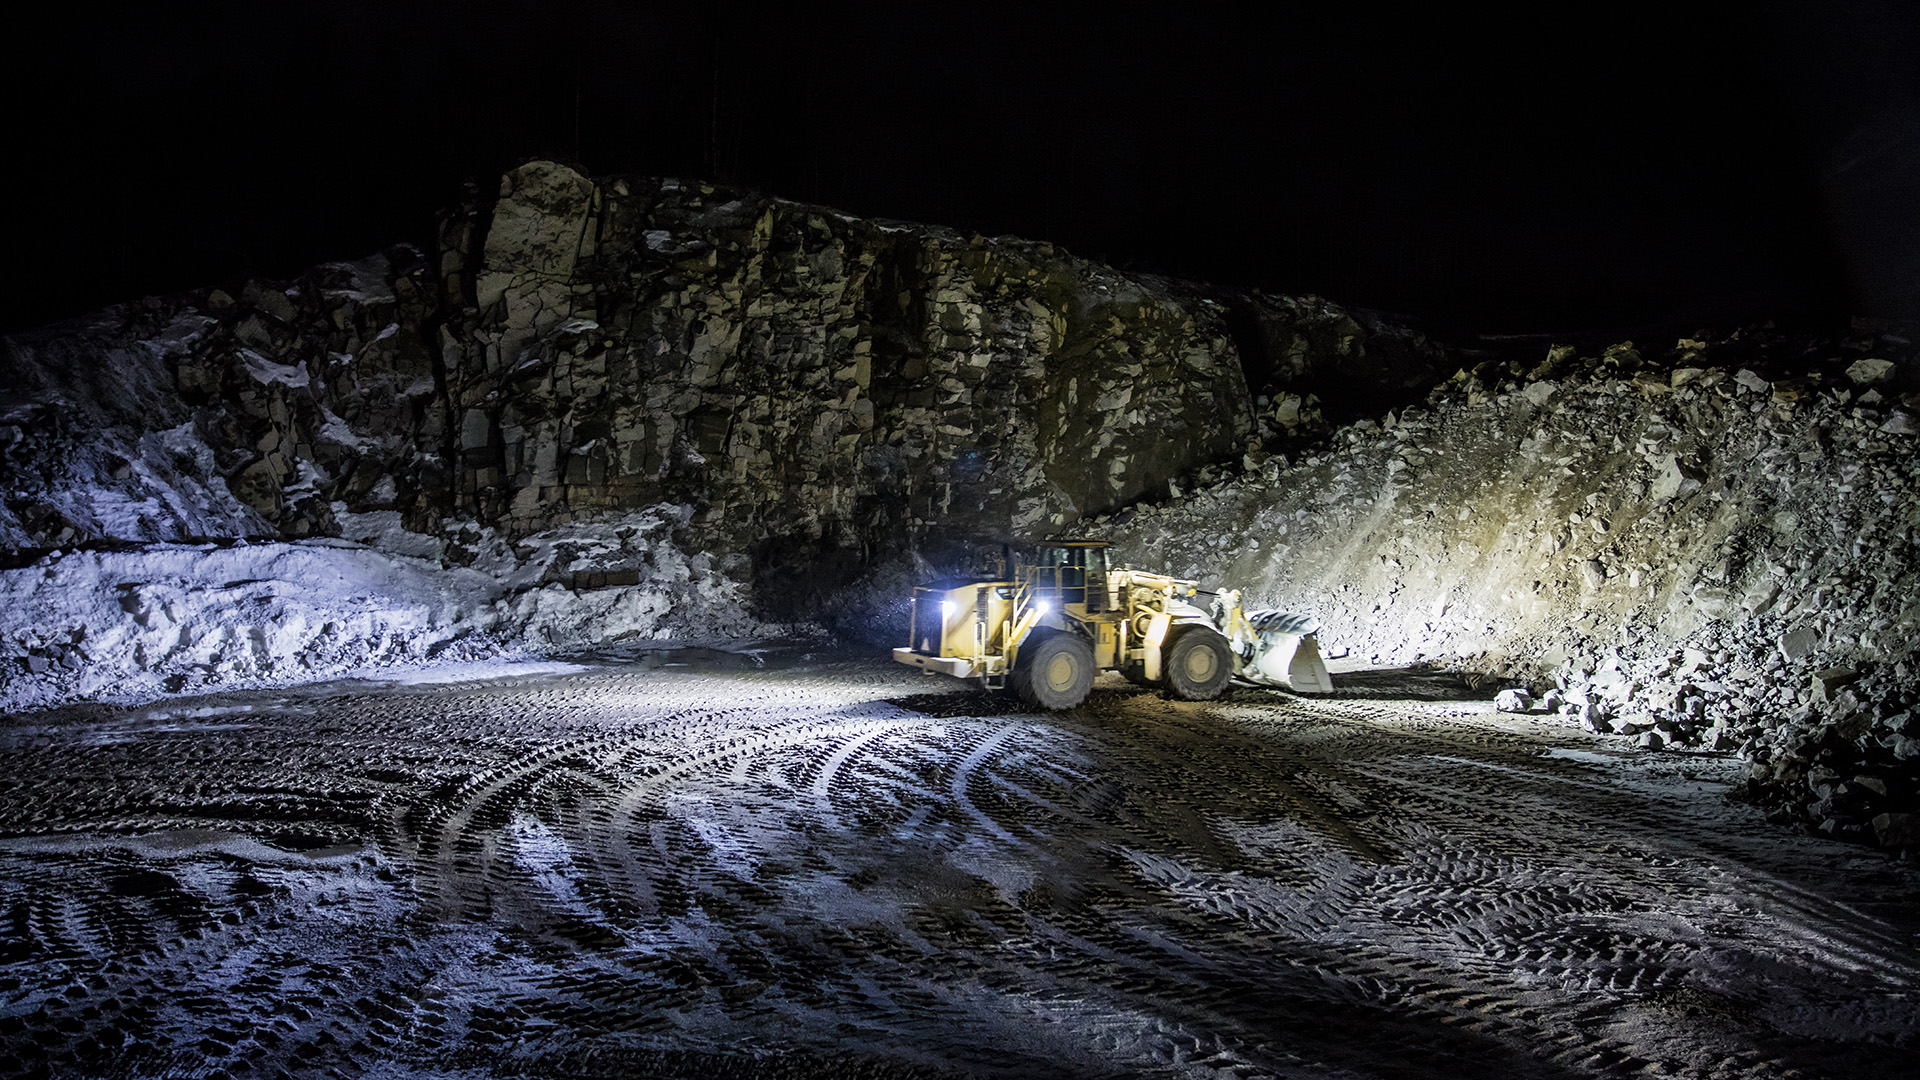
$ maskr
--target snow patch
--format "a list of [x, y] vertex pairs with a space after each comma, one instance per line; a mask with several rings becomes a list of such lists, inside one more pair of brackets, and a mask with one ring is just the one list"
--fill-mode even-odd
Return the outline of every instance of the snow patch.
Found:
[[371, 673], [363, 677], [369, 681], [410, 686], [443, 685], [506, 678], [518, 678], [543, 675], [561, 675], [582, 673], [592, 669], [584, 665], [553, 661], [515, 661], [490, 659], [439, 664], [421, 668], [407, 668]]
[[354, 432], [347, 422], [329, 409], [322, 406], [323, 424], [319, 432], [322, 438], [335, 444], [358, 450], [376, 449], [380, 447], [381, 440], [360, 435]]
[[[359, 513], [350, 512], [345, 502], [333, 502], [330, 506], [343, 538], [387, 553], [420, 559], [438, 560], [443, 556], [444, 542], [437, 537], [406, 530], [399, 511], [382, 510]], [[377, 501], [390, 501], [394, 496], [391, 477], [384, 477], [372, 494]], [[384, 487], [385, 499], [379, 498]]]
[[166, 359], [182, 357], [190, 354], [194, 346], [203, 340], [207, 331], [219, 322], [214, 318], [187, 311], [178, 316], [163, 329], [153, 336], [142, 339], [140, 343], [155, 359]]
[[438, 682], [577, 670], [544, 657], [656, 641], [708, 643], [791, 633], [793, 628], [762, 624], [750, 615], [745, 586], [714, 570], [706, 556], [680, 551], [671, 533], [687, 519], [687, 507], [666, 506], [541, 533], [514, 546], [490, 530], [449, 521], [449, 535], [460, 535], [464, 567], [445, 561], [446, 541], [405, 529], [397, 510], [353, 513], [334, 503], [343, 537], [267, 543], [153, 543], [131, 550], [54, 552], [29, 565], [0, 572], [0, 711], [36, 708], [82, 699], [131, 702], [219, 687], [277, 685], [393, 670], [392, 681]]
[[310, 382], [309, 374], [303, 366], [277, 363], [250, 349], [243, 348], [238, 351], [254, 380], [263, 384], [277, 383], [293, 388], [306, 388]]

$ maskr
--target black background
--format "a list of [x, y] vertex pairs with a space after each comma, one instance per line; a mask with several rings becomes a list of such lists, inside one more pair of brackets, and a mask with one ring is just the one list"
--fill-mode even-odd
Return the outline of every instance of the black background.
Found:
[[289, 278], [313, 263], [425, 240], [460, 186], [536, 156], [560, 157], [596, 174], [694, 175], [851, 211], [1045, 239], [1128, 268], [1300, 293], [1421, 316], [1444, 328], [1512, 332], [1773, 318], [1831, 324], [1850, 314], [1920, 318], [1920, 21], [1908, 4], [1755, 4], [1738, 16], [1675, 7], [1549, 6], [1528, 16], [1279, 5], [1257, 20], [1182, 5], [899, 5], [862, 11], [574, 0], [522, 5], [350, 1], [317, 5], [234, 3], [151, 5], [135, 12], [70, 6], [8, 17], [6, 216], [0, 327], [34, 326], [114, 301], [261, 274]]

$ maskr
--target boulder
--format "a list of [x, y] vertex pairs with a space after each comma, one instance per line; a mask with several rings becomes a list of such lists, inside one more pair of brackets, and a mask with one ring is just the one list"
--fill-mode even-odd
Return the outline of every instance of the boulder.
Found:
[[1596, 590], [1605, 584], [1608, 576], [1605, 566], [1597, 560], [1586, 560], [1581, 567], [1581, 572], [1583, 580], [1587, 588]]
[[1879, 845], [1886, 849], [1897, 849], [1920, 846], [1920, 814], [1905, 812], [1886, 812], [1878, 815], [1872, 819], [1872, 826]]
[[1665, 455], [1660, 461], [1658, 472], [1649, 490], [1650, 497], [1656, 502], [1665, 502], [1685, 499], [1700, 491], [1706, 475], [1699, 469], [1688, 463], [1682, 462], [1676, 455]]
[[1796, 662], [1810, 655], [1819, 644], [1821, 635], [1811, 626], [1803, 624], [1788, 631], [1779, 636], [1776, 643], [1780, 653], [1788, 662]]
[[1856, 681], [1861, 676], [1854, 669], [1846, 667], [1829, 667], [1813, 673], [1811, 687], [1814, 699], [1818, 704], [1827, 705], [1834, 704], [1841, 689]]
[[1846, 374], [1851, 381], [1859, 385], [1870, 385], [1884, 383], [1890, 380], [1896, 370], [1896, 365], [1891, 361], [1875, 358], [1863, 358], [1853, 362], [1846, 370]]
[[1885, 799], [1889, 794], [1890, 790], [1885, 778], [1877, 776], [1859, 775], [1853, 778], [1851, 782], [1853, 786], [1878, 798]]

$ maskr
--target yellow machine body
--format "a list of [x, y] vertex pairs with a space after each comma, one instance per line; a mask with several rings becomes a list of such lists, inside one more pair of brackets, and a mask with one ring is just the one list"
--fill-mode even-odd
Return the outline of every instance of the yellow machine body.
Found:
[[[1047, 706], [1083, 693], [1093, 674], [1074, 667], [1091, 665], [1092, 671], [1118, 670], [1140, 685], [1168, 685], [1183, 696], [1215, 697], [1229, 676], [1316, 693], [1332, 689], [1311, 633], [1305, 622], [1285, 624], [1287, 635], [1258, 631], [1239, 606], [1239, 592], [1202, 593], [1195, 582], [1109, 565], [1109, 544], [1100, 540], [1052, 540], [1034, 564], [1017, 564], [1011, 576], [941, 582], [916, 588], [912, 596], [909, 645], [893, 650], [894, 659], [925, 671], [975, 679], [990, 687], [1009, 686]], [[1045, 650], [1044, 672], [1022, 668], [1021, 651], [1065, 634]], [[1263, 664], [1265, 649], [1285, 637], [1286, 661]], [[1187, 602], [1202, 595], [1214, 597], [1211, 612]], [[1168, 669], [1172, 653], [1179, 653], [1178, 670]]]

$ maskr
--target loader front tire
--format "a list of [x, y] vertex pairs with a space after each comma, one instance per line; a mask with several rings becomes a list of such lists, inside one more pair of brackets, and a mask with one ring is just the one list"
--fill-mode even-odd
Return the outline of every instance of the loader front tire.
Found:
[[1015, 693], [1027, 703], [1050, 710], [1067, 709], [1077, 705], [1086, 697], [1095, 676], [1095, 660], [1091, 645], [1073, 633], [1056, 632], [1023, 646], [1020, 650], [1011, 681]]
[[1169, 691], [1178, 699], [1195, 701], [1214, 700], [1224, 690], [1232, 674], [1232, 656], [1229, 644], [1217, 631], [1205, 626], [1190, 626], [1179, 633], [1167, 651], [1164, 663], [1164, 678]]

